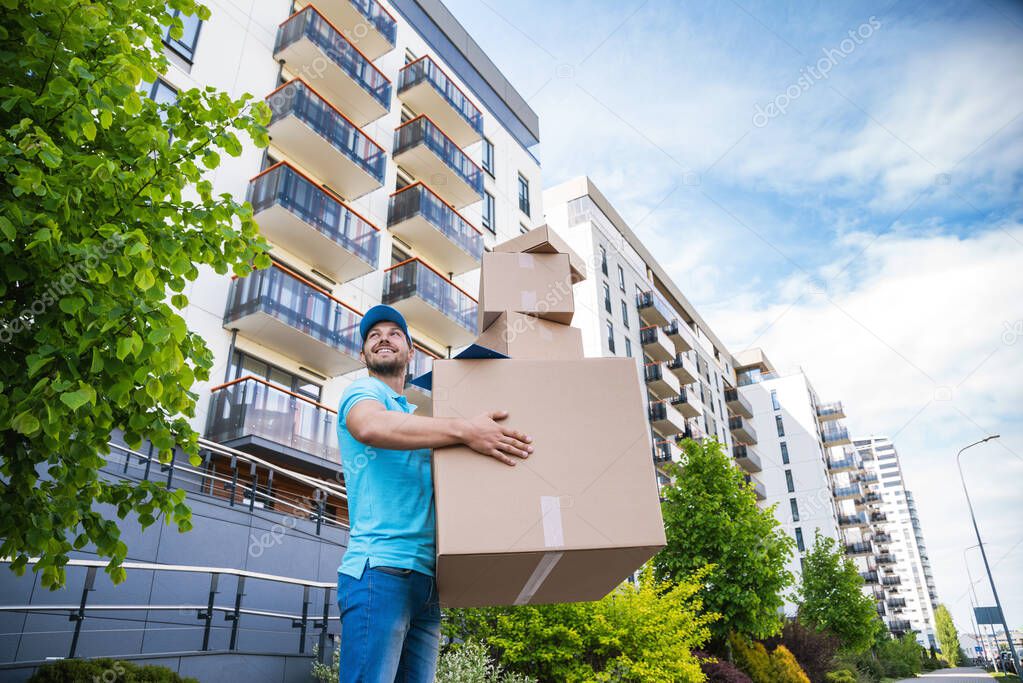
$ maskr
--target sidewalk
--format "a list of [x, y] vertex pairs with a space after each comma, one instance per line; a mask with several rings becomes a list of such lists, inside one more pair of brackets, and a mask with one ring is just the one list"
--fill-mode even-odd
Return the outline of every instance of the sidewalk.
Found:
[[992, 677], [981, 668], [965, 668], [943, 669], [923, 674], [917, 678], [903, 679], [897, 683], [909, 683], [923, 679], [931, 681], [934, 683], [980, 683], [984, 681], [993, 681]]

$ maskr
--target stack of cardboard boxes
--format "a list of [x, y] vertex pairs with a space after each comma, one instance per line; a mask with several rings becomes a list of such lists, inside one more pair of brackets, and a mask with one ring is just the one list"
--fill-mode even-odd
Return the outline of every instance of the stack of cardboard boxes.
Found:
[[487, 411], [508, 410], [507, 424], [533, 437], [534, 453], [513, 468], [462, 446], [436, 449], [433, 459], [437, 528], [437, 580], [442, 607], [552, 603], [601, 599], [665, 544], [648, 424], [634, 358], [583, 358], [581, 331], [570, 326], [574, 311], [572, 285], [585, 277], [585, 264], [545, 226], [496, 247], [483, 256], [479, 303], [480, 336], [476, 345], [507, 355], [508, 359], [453, 359], [434, 362], [432, 378], [434, 416], [471, 418]]

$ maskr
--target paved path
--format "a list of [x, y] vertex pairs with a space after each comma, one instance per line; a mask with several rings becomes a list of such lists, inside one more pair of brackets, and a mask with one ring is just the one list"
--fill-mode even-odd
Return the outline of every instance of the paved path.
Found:
[[926, 680], [932, 683], [980, 683], [993, 681], [990, 675], [980, 668], [956, 668], [952, 669], [943, 669], [923, 674], [919, 678], [905, 679], [897, 683], [911, 683], [922, 680]]

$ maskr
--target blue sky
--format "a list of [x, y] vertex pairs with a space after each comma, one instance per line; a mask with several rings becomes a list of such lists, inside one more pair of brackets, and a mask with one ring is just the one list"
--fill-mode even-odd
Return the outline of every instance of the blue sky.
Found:
[[[783, 371], [803, 367], [824, 399], [843, 399], [853, 433], [892, 435], [902, 457], [905, 476], [918, 501], [939, 591], [964, 631], [970, 618], [962, 550], [974, 543], [952, 459], [957, 448], [992, 431], [1003, 438], [970, 452], [965, 469], [1010, 622], [1023, 628], [1023, 277], [1023, 208], [1023, 10], [1018, 3], [885, 2], [780, 4], [748, 2], [569, 2], [445, 0], [452, 11], [540, 115], [544, 183], [549, 186], [580, 173], [594, 179], [733, 351], [760, 345]], [[975, 550], [970, 565], [981, 576]]]

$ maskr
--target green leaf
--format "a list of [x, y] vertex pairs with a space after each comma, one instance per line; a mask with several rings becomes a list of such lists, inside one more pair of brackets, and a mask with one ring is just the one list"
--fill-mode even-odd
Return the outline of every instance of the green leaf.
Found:
[[82, 132], [89, 141], [94, 141], [96, 137], [97, 129], [94, 122], [90, 120], [83, 123], [81, 127]]
[[62, 311], [70, 315], [73, 315], [79, 312], [85, 305], [85, 301], [80, 297], [74, 296], [76, 297], [67, 297], [60, 300], [59, 307]]
[[60, 397], [61, 402], [68, 406], [73, 410], [77, 410], [84, 405], [88, 403], [95, 404], [96, 392], [86, 385], [80, 384], [81, 388], [75, 391], [62, 393]]
[[154, 399], [159, 399], [163, 392], [163, 386], [159, 379], [154, 377], [147, 382], [145, 388], [148, 395]]
[[31, 436], [37, 432], [40, 428], [40, 424], [38, 419], [28, 411], [24, 411], [15, 417], [12, 421], [11, 426], [18, 432], [26, 436]]

